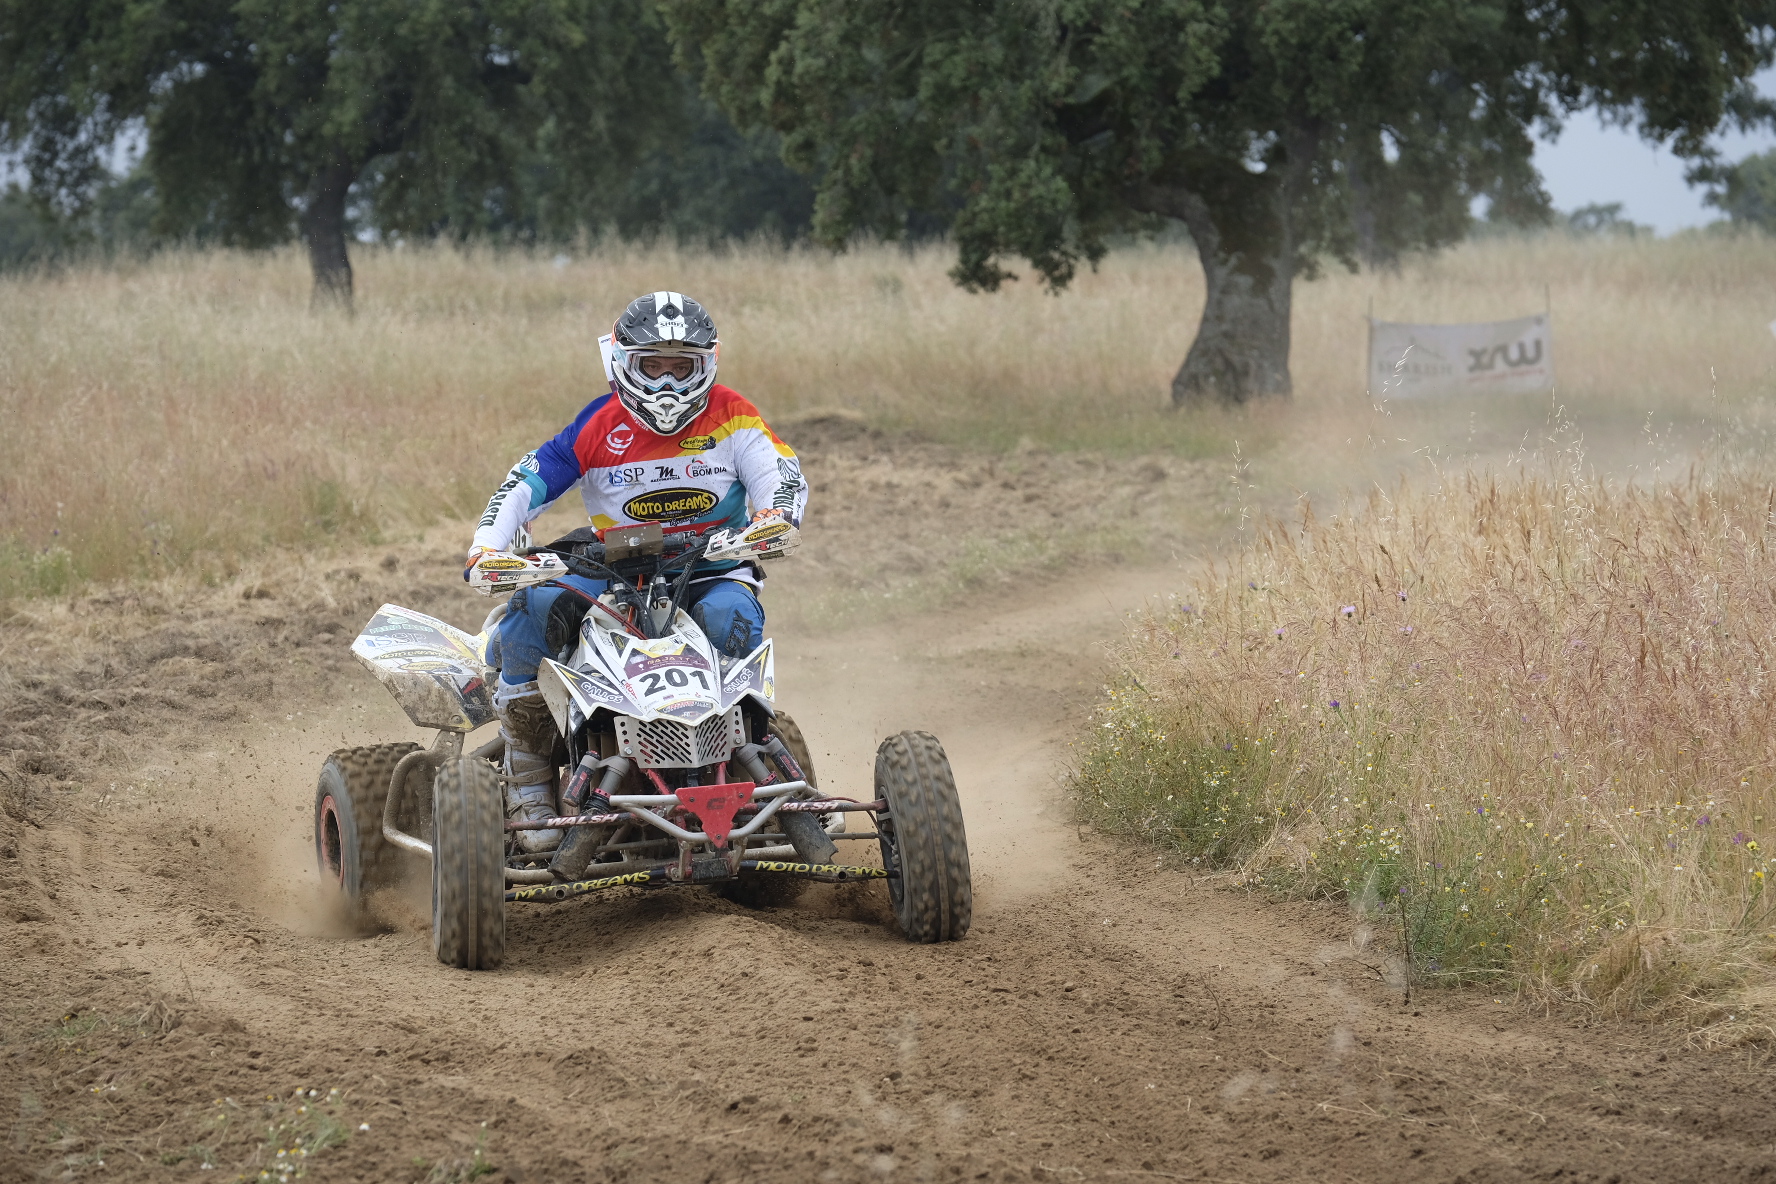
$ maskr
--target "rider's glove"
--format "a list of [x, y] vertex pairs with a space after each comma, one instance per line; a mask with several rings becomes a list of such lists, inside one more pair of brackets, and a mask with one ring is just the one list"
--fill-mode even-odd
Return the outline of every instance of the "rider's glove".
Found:
[[787, 520], [786, 512], [779, 508], [767, 508], [758, 511], [752, 517], [749, 525], [758, 525], [765, 522], [777, 520]]
[[463, 574], [464, 581], [469, 583], [476, 565], [483, 556], [492, 553], [494, 549], [480, 546], [474, 546], [469, 549]]

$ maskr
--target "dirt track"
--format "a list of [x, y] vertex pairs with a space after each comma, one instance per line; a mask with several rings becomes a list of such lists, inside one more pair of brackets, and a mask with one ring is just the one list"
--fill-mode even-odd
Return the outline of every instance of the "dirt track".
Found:
[[[319, 907], [306, 829], [316, 770], [333, 747], [415, 735], [369, 678], [340, 656], [350, 628], [383, 594], [464, 620], [478, 608], [448, 582], [454, 548], [414, 546], [389, 564], [326, 573], [329, 592], [177, 612], [121, 641], [89, 626], [67, 680], [22, 680], [5, 704], [15, 786], [59, 778], [61, 789], [16, 792], [0, 850], [0, 991], [5, 991], [0, 1098], [12, 1127], [0, 1149], [0, 1179], [254, 1179], [286, 1149], [337, 1119], [349, 1136], [308, 1159], [307, 1179], [379, 1181], [512, 1180], [1746, 1180], [1776, 1177], [1776, 1108], [1760, 1058], [1694, 1053], [1645, 1030], [1534, 1015], [1480, 993], [1400, 994], [1381, 941], [1338, 907], [1269, 904], [1155, 865], [1150, 854], [1077, 834], [1058, 798], [1056, 768], [1096, 684], [1100, 645], [1130, 609], [1176, 582], [1175, 570], [1121, 570], [1113, 583], [1003, 589], [990, 602], [843, 633], [779, 627], [781, 695], [809, 733], [825, 787], [860, 796], [881, 734], [925, 726], [947, 741], [964, 795], [977, 876], [976, 928], [961, 944], [912, 948], [891, 928], [880, 887], [815, 887], [797, 909], [750, 912], [697, 890], [627, 894], [514, 912], [505, 971], [470, 976], [435, 964], [418, 902], [385, 901], [386, 932], [365, 939], [340, 932]], [[103, 721], [139, 727], [176, 708], [192, 724], [178, 745], [124, 735], [99, 754], [117, 785], [93, 784], [75, 754]], [[31, 622], [12, 622], [0, 651], [13, 671], [30, 668]], [[231, 645], [283, 659], [230, 668]]]

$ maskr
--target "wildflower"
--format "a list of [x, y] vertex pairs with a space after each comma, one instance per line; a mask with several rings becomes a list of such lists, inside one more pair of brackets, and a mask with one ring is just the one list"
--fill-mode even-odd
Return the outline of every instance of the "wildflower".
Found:
[[1753, 840], [1748, 840], [1745, 845], [1748, 851], [1757, 851], [1760, 849], [1757, 841]]
[[1330, 707], [1335, 710], [1340, 709], [1340, 702], [1334, 699], [1330, 701]]
[[1340, 608], [1340, 612], [1345, 616], [1348, 617], [1352, 615], [1356, 612], [1356, 605], [1347, 605]]
[[1406, 591], [1402, 590], [1397, 593], [1397, 595], [1399, 600], [1403, 602], [1407, 600], [1407, 595]]
[[1747, 839], [1745, 832], [1741, 831], [1734, 834], [1731, 841], [1735, 845], [1742, 845], [1746, 843]]
[[1704, 814], [1697, 819], [1694, 825], [1698, 827], [1704, 827], [1711, 824], [1711, 816]]

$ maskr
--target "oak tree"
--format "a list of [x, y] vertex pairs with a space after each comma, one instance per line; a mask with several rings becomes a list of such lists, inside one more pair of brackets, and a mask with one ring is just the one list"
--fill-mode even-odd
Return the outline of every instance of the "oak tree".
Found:
[[[1533, 131], [1591, 106], [1694, 159], [1708, 156], [1707, 135], [1725, 120], [1768, 116], [1746, 80], [1771, 59], [1772, 0], [984, 0], [660, 0], [683, 61], [738, 123], [780, 131], [787, 161], [819, 176], [814, 229], [833, 246], [860, 230], [895, 235], [919, 211], [953, 213], [959, 283], [988, 291], [1013, 277], [1005, 261], [1021, 256], [1055, 289], [1104, 252], [1107, 236], [1158, 216], [1184, 223], [1199, 253], [1208, 295], [1196, 338], [1171, 387], [1174, 401], [1287, 393], [1292, 282], [1325, 259], [1381, 261], [1460, 239], [1476, 198], [1490, 198], [1495, 217], [1545, 217], [1549, 203], [1531, 163]], [[1131, 309], [1130, 332], [1180, 311]]]
[[[169, 234], [200, 226], [223, 243], [266, 246], [298, 232], [308, 248], [317, 300], [351, 301], [349, 203], [373, 203], [379, 229], [432, 231], [451, 215], [494, 205], [521, 188], [524, 164], [546, 158], [563, 188], [589, 184], [636, 156], [664, 113], [646, 99], [649, 83], [671, 72], [668, 50], [644, 0], [0, 0], [0, 147], [20, 153], [40, 202], [67, 212], [90, 198], [107, 181], [106, 156], [121, 135], [145, 135], [144, 166], [158, 193], [160, 229]], [[354, 190], [374, 161], [375, 186]]]

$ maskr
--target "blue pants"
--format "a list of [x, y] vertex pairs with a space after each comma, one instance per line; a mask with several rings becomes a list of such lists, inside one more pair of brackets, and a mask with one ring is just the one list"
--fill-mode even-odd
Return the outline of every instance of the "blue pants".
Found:
[[[686, 593], [686, 609], [718, 650], [739, 658], [755, 649], [763, 640], [765, 616], [754, 587], [728, 578], [694, 584]], [[519, 590], [511, 596], [507, 613], [497, 627], [502, 682], [512, 686], [534, 681], [542, 657], [554, 656], [547, 639], [550, 611], [565, 593], [558, 587], [539, 586]], [[560, 581], [595, 597], [608, 589], [608, 582], [570, 575]], [[584, 614], [576, 610], [571, 619], [577, 622]]]

